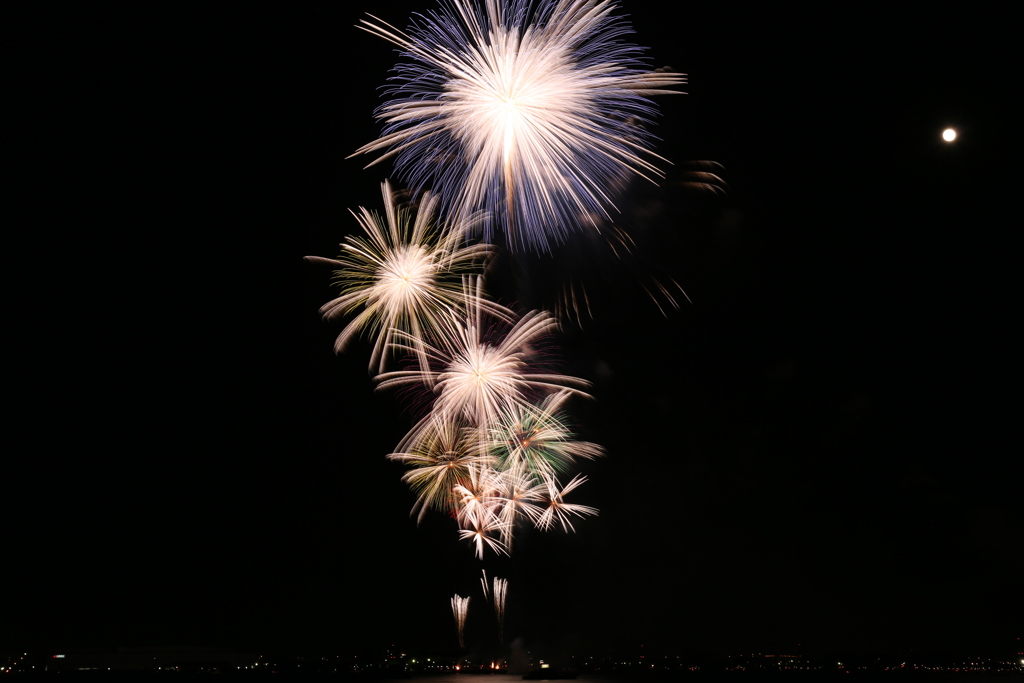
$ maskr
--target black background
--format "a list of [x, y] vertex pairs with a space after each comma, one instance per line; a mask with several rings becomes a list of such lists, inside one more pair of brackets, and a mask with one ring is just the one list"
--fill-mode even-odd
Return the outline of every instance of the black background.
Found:
[[[567, 325], [554, 342], [565, 372], [594, 381], [593, 400], [572, 406], [582, 435], [605, 446], [609, 457], [582, 467], [590, 479], [575, 498], [602, 511], [571, 534], [524, 532], [510, 560], [476, 561], [448, 518], [429, 516], [417, 529], [399, 465], [385, 460], [413, 419], [408, 402], [373, 390], [365, 341], [338, 358], [331, 349], [340, 325], [321, 322], [316, 309], [331, 296], [329, 273], [301, 260], [307, 254], [334, 256], [341, 238], [357, 228], [347, 208], [381, 206], [379, 184], [391, 170], [348, 155], [380, 133], [372, 114], [396, 55], [388, 44], [355, 28], [365, 9], [398, 26], [432, 4], [390, 3], [383, 7], [299, 6], [269, 10], [43, 7], [8, 18], [13, 57], [5, 68], [15, 120], [6, 136], [14, 151], [7, 243], [9, 372], [3, 487], [4, 601], [0, 645], [11, 648], [175, 644], [338, 650], [397, 642], [409, 647], [453, 647], [450, 595], [478, 595], [480, 568], [510, 579], [508, 639], [564, 651], [647, 645], [680, 654], [759, 650], [878, 653], [976, 651], [1011, 655], [1020, 631], [1022, 556], [1016, 317], [1016, 131], [1010, 130], [1010, 41], [1000, 39], [1004, 18], [933, 8], [915, 17], [860, 5], [808, 13], [793, 6], [694, 5], [667, 12], [661, 3], [637, 0], [624, 6], [652, 65], [688, 73], [687, 94], [660, 98], [657, 152], [672, 162], [658, 188], [639, 182], [627, 192], [622, 221], [640, 243], [639, 270], [677, 279], [692, 301], [662, 316], [629, 269], [598, 261], [585, 278], [594, 289], [593, 318]], [[716, 160], [727, 191], [724, 197], [685, 186], [694, 160]], [[544, 300], [541, 284], [522, 284], [505, 302]], [[953, 145], [939, 138], [946, 125], [961, 131]], [[558, 272], [558, 258], [528, 267]]]

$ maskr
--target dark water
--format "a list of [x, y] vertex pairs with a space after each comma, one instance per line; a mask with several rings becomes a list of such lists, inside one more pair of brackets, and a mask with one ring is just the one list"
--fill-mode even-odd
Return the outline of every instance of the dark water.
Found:
[[[697, 671], [654, 671], [650, 672], [622, 671], [591, 673], [582, 673], [574, 680], [595, 683], [656, 683], [660, 681], [683, 681], [715, 683], [875, 683], [995, 683], [1004, 681], [1008, 683], [1024, 683], [1024, 672], [1018, 671], [990, 672], [974, 671], [855, 671], [848, 672], [824, 671], [742, 672], [701, 670]], [[515, 674], [471, 675], [459, 674], [415, 675], [409, 680], [420, 680], [435, 683], [509, 683], [522, 681], [522, 675]]]

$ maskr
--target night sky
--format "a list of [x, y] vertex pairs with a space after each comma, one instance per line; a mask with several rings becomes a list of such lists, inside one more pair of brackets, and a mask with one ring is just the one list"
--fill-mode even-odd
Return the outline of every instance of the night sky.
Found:
[[[451, 520], [434, 513], [417, 528], [401, 465], [385, 460], [415, 418], [413, 402], [373, 388], [365, 340], [340, 357], [331, 349], [342, 324], [321, 322], [317, 308], [332, 297], [328, 270], [303, 262], [303, 255], [335, 256], [341, 239], [358, 228], [348, 208], [381, 208], [379, 184], [392, 168], [346, 157], [380, 133], [372, 114], [396, 55], [388, 44], [353, 27], [366, 10], [399, 27], [435, 0], [306, 7], [267, 10], [38, 8], [7, 20], [15, 57], [7, 65], [15, 211], [8, 225], [8, 433], [2, 480], [3, 558], [0, 648], [183, 644], [259, 648], [454, 647], [449, 600], [454, 593], [479, 597], [479, 570], [509, 578], [509, 639], [558, 652], [644, 645], [682, 654], [770, 651], [887, 653], [968, 651], [1010, 655], [1020, 635], [1024, 542], [1020, 479], [1017, 265], [1019, 159], [1011, 151], [1012, 52], [999, 16], [894, 15], [880, 5], [810, 14], [785, 6], [682, 5], [671, 13], [652, 0], [622, 0], [650, 64], [688, 73], [687, 94], [660, 98], [656, 152], [672, 162], [658, 187], [640, 180], [623, 193], [621, 225], [637, 238], [638, 258], [622, 264], [567, 247], [562, 258], [523, 258], [517, 275], [497, 284], [508, 305], [548, 305], [550, 281], [575, 277], [593, 290], [592, 315], [551, 339], [551, 357], [565, 373], [592, 380], [594, 400], [571, 404], [580, 435], [607, 448], [607, 458], [580, 466], [589, 479], [573, 500], [601, 509], [572, 534], [523, 532], [510, 559], [476, 561]], [[644, 277], [675, 278], [692, 300], [663, 316], [643, 290]], [[721, 163], [722, 195], [689, 187], [697, 160]], [[939, 138], [946, 125], [961, 132], [952, 145]]]

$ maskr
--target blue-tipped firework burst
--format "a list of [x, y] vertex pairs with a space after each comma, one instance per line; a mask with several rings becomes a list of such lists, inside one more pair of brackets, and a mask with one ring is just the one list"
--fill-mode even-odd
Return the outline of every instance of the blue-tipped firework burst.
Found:
[[355, 153], [385, 152], [376, 162], [393, 157], [398, 174], [416, 190], [431, 190], [440, 195], [443, 213], [457, 219], [484, 210], [483, 239], [519, 251], [547, 252], [573, 232], [609, 219], [616, 188], [636, 174], [653, 180], [662, 174], [651, 161], [650, 136], [643, 126], [655, 112], [649, 96], [677, 92], [670, 89], [684, 82], [682, 74], [650, 70], [639, 60], [641, 49], [620, 39], [631, 30], [622, 18], [611, 15], [616, 6], [609, 0], [487, 0], [481, 8], [466, 0], [443, 0], [440, 10], [420, 15], [405, 33], [377, 19], [362, 22], [362, 28], [397, 45], [409, 61], [397, 65], [389, 94], [394, 97], [376, 112], [385, 123], [384, 135]]

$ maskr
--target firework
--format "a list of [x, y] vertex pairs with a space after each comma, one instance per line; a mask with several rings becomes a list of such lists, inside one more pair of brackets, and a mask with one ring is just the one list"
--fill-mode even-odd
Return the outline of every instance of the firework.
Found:
[[497, 460], [499, 469], [526, 473], [538, 480], [553, 478], [558, 473], [566, 473], [577, 458], [593, 459], [603, 454], [603, 449], [596, 444], [575, 440], [560, 409], [571, 393], [566, 390], [548, 395], [538, 406], [515, 404], [491, 430], [489, 437], [489, 451]]
[[[579, 387], [588, 387], [590, 382], [569, 376], [536, 372], [535, 356], [537, 343], [558, 326], [556, 320], [545, 312], [533, 311], [522, 318], [504, 335], [488, 335], [483, 323], [489, 312], [479, 302], [482, 296], [467, 294], [468, 316], [453, 323], [438, 345], [425, 347], [426, 354], [444, 367], [439, 371], [424, 369], [395, 371], [377, 375], [379, 389], [422, 382], [433, 386], [437, 397], [432, 408], [433, 412], [454, 419], [463, 418], [475, 424], [484, 434], [489, 427], [497, 424], [501, 416], [519, 405], [529, 405], [531, 395], [563, 390], [587, 396]], [[421, 421], [403, 441], [400, 449], [422, 437], [425, 422]]]
[[454, 493], [459, 501], [456, 518], [460, 526], [459, 539], [472, 541], [477, 558], [482, 559], [485, 547], [499, 554], [508, 554], [508, 547], [504, 540], [511, 532], [509, 524], [500, 514], [505, 504], [505, 500], [500, 473], [490, 468], [471, 468], [469, 481], [454, 487]]
[[[593, 508], [565, 503], [563, 496], [584, 481], [579, 477], [562, 490], [556, 476], [565, 472], [577, 458], [594, 458], [604, 453], [598, 445], [576, 440], [563, 420], [562, 406], [575, 390], [563, 389], [546, 396], [535, 406], [522, 399], [526, 389], [548, 389], [547, 383], [530, 384], [537, 376], [549, 379], [556, 376], [513, 373], [508, 383], [510, 396], [490, 400], [461, 398], [445, 400], [449, 389], [444, 372], [431, 379], [438, 395], [431, 412], [417, 424], [388, 458], [405, 463], [411, 468], [402, 478], [418, 496], [412, 511], [421, 520], [428, 507], [448, 513], [458, 521], [460, 538], [471, 542], [477, 557], [482, 558], [486, 549], [509, 555], [516, 527], [523, 519], [545, 530], [560, 523], [564, 530], [572, 527], [567, 518], [597, 513]], [[417, 382], [422, 370], [391, 372], [383, 383]], [[486, 385], [488, 372], [476, 372], [476, 383]], [[470, 386], [474, 382], [467, 377], [464, 381]]]
[[514, 531], [519, 520], [526, 519], [536, 525], [542, 517], [545, 509], [543, 505], [546, 501], [547, 486], [546, 482], [537, 482], [529, 475], [518, 470], [499, 471], [499, 479], [501, 487], [501, 504], [494, 513], [500, 523], [501, 540], [507, 551], [511, 551]]
[[[438, 198], [423, 195], [418, 211], [399, 205], [390, 185], [386, 182], [381, 185], [386, 212], [384, 217], [362, 208], [353, 214], [366, 235], [346, 237], [338, 260], [307, 255], [307, 260], [337, 267], [335, 278], [342, 291], [341, 295], [319, 309], [325, 319], [334, 319], [363, 308], [337, 337], [334, 350], [341, 352], [355, 334], [365, 330], [376, 336], [369, 366], [383, 373], [386, 358], [400, 335], [404, 347], [414, 353], [425, 367], [424, 340], [449, 321], [466, 302], [466, 297], [476, 295], [462, 287], [460, 274], [479, 267], [490, 252], [486, 245], [465, 243], [465, 229], [475, 218], [467, 217], [466, 222], [437, 226], [434, 221]], [[476, 307], [492, 308], [488, 301], [478, 301]]]
[[457, 486], [468, 484], [473, 477], [473, 473], [489, 466], [494, 459], [482, 454], [480, 441], [475, 438], [475, 432], [467, 428], [463, 421], [432, 412], [428, 417], [419, 438], [411, 441], [409, 451], [392, 453], [387, 458], [407, 464], [411, 468], [402, 478], [418, 496], [412, 511], [421, 521], [428, 508], [450, 513], [454, 512], [457, 504], [454, 491]]
[[503, 642], [503, 633], [505, 614], [505, 607], [507, 592], [507, 580], [495, 577], [493, 580], [493, 602], [498, 631], [498, 636], [499, 642]]
[[557, 482], [551, 480], [547, 481], [548, 491], [548, 505], [537, 522], [537, 527], [545, 530], [554, 526], [556, 522], [560, 524], [564, 531], [575, 531], [570, 520], [570, 516], [581, 517], [598, 514], [598, 509], [589, 506], [565, 503], [564, 496], [586, 481], [586, 477], [578, 474], [564, 487], [559, 490]]
[[383, 137], [360, 148], [355, 154], [385, 151], [373, 164], [393, 156], [399, 175], [417, 189], [432, 188], [441, 194], [444, 210], [459, 218], [481, 209], [489, 213], [483, 239], [493, 242], [500, 233], [511, 250], [545, 252], [571, 232], [597, 223], [613, 206], [609, 188], [620, 186], [631, 176], [658, 177], [662, 174], [645, 156], [650, 155], [650, 135], [643, 127], [655, 111], [649, 96], [677, 92], [669, 89], [684, 82], [682, 74], [648, 70], [638, 59], [641, 49], [620, 40], [630, 29], [622, 19], [611, 15], [616, 5], [610, 0], [488, 0], [481, 9], [467, 0], [450, 0], [438, 10], [419, 17], [406, 33], [373, 17], [361, 22], [364, 29], [397, 45], [412, 62], [397, 65], [390, 94], [396, 97], [379, 109], [376, 116], [385, 122]]
[[458, 641], [460, 648], [465, 648], [464, 633], [465, 622], [467, 614], [470, 597], [462, 597], [455, 593], [451, 600], [453, 615], [456, 625]]

